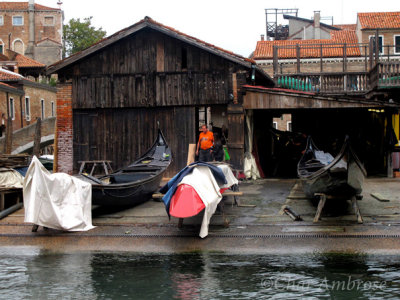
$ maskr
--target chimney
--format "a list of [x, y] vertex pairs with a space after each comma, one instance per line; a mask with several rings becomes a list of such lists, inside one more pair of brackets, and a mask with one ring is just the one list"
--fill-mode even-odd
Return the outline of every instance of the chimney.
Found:
[[29, 30], [28, 28], [29, 35], [29, 39], [27, 47], [25, 54], [26, 55], [31, 58], [34, 58], [34, 53], [35, 33], [35, 5], [34, 0], [29, 0], [28, 8], [29, 16], [29, 24], [28, 22]]
[[314, 39], [321, 39], [320, 21], [320, 11], [314, 11]]
[[261, 34], [261, 41], [264, 41], [264, 34]]

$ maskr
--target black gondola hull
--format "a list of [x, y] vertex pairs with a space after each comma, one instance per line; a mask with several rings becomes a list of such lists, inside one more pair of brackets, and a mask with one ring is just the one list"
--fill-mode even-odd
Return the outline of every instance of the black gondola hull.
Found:
[[[309, 198], [315, 198], [317, 193], [324, 194], [338, 198], [347, 199], [351, 197], [362, 193], [363, 184], [366, 172], [358, 158], [350, 146], [348, 139], [346, 139], [345, 143], [340, 153], [335, 158], [332, 163], [318, 169], [311, 171], [311, 168], [308, 168], [306, 160], [310, 159], [310, 155], [317, 149], [312, 142], [308, 142], [305, 154], [300, 161], [298, 167], [298, 174], [302, 184], [305, 195]], [[344, 157], [346, 160], [346, 167], [337, 167], [337, 165]]]
[[92, 177], [81, 173], [81, 178], [92, 183], [92, 205], [113, 206], [135, 206], [151, 199], [153, 193], [159, 189], [163, 175], [171, 162], [171, 151], [161, 131], [162, 130], [158, 130], [158, 135], [153, 145], [144, 155], [128, 166], [110, 174], [97, 178]]
[[160, 185], [164, 172], [162, 172], [150, 180], [144, 183], [133, 184], [121, 187], [116, 187], [92, 186], [92, 204], [95, 205], [118, 206], [133, 206], [138, 205], [152, 199], [153, 193], [159, 189]]

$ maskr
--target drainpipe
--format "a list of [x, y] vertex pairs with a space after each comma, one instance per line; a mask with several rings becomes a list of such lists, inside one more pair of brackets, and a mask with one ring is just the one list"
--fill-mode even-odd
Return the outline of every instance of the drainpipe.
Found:
[[20, 98], [20, 116], [21, 128], [25, 127], [24, 126], [23, 121], [23, 99], [22, 101], [23, 95], [21, 95]]

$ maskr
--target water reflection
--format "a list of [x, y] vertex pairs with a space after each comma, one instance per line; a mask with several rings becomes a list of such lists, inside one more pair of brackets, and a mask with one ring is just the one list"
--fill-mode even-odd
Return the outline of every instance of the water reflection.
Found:
[[[398, 256], [327, 255], [259, 256], [232, 256], [219, 254], [205, 253], [174, 255], [150, 255], [97, 253], [57, 254], [30, 249], [0, 248], [0, 299], [101, 299], [228, 299], [232, 298], [249, 299], [257, 298], [292, 299], [301, 297], [311, 299], [343, 299], [396, 298], [400, 291], [400, 265]], [[372, 282], [385, 283], [383, 287], [376, 289], [369, 286]]]

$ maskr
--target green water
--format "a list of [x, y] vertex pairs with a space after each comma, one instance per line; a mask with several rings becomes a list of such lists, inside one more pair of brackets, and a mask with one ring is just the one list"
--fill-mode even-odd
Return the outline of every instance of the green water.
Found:
[[319, 299], [400, 299], [400, 256], [327, 255], [295, 255], [291, 256], [265, 255], [229, 255], [205, 253], [174, 255], [153, 255], [94, 253], [60, 254], [49, 253], [29, 248], [0, 248], [0, 299], [234, 299]]

